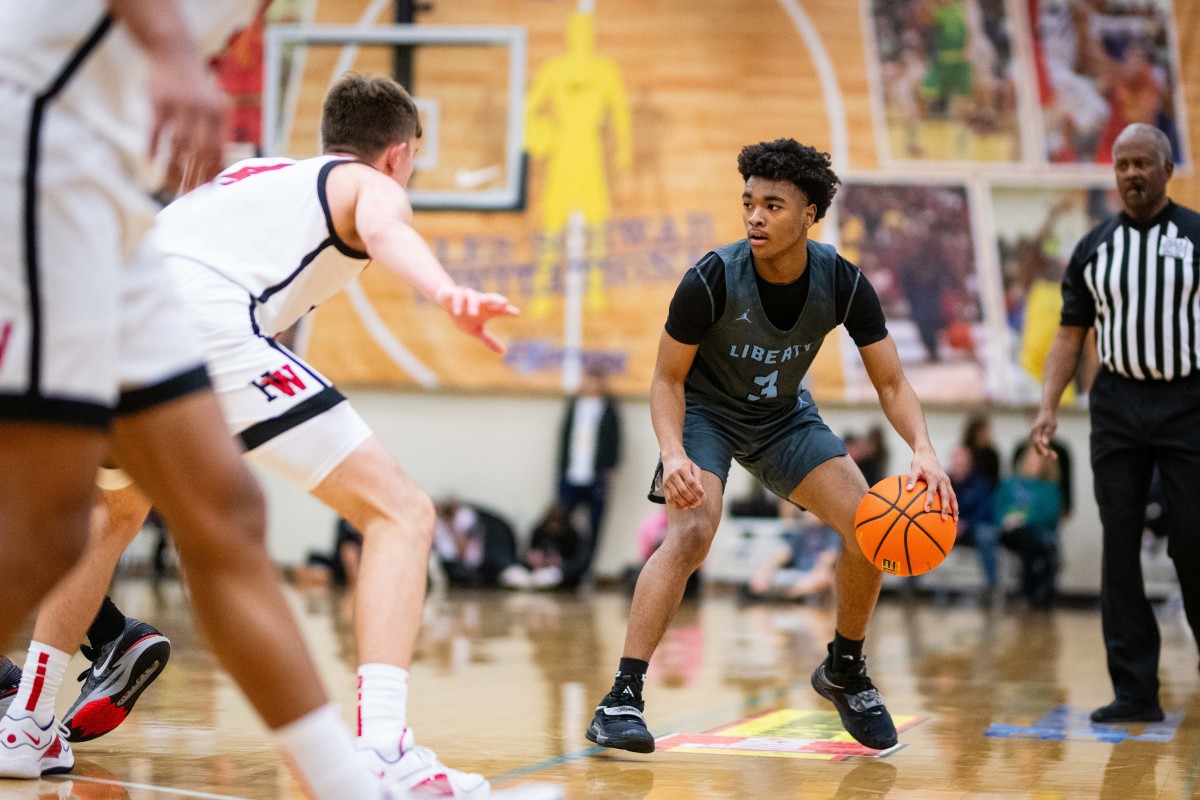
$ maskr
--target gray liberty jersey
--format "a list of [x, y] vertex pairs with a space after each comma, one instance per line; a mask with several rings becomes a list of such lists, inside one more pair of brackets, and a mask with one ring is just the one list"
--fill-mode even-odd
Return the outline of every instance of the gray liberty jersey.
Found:
[[810, 403], [812, 399], [802, 396], [801, 383], [827, 334], [836, 327], [835, 286], [836, 250], [831, 244], [807, 242], [809, 287], [806, 303], [794, 327], [786, 332], [778, 329], [768, 320], [759, 296], [749, 241], [744, 239], [714, 251], [725, 263], [726, 301], [723, 315], [704, 335], [684, 387], [688, 406], [715, 410], [737, 421], [756, 423], [785, 410]]

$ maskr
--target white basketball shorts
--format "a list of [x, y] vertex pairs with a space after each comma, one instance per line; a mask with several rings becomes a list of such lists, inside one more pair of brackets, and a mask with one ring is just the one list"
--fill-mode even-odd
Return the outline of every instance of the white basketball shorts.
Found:
[[373, 433], [342, 394], [320, 372], [273, 339], [256, 334], [250, 316], [249, 292], [197, 263], [169, 256], [166, 261], [197, 323], [211, 378], [230, 430], [242, 444], [250, 461], [277, 473], [308, 491], [315, 487]]
[[114, 408], [129, 394], [130, 412], [204, 385], [200, 348], [167, 274], [152, 252], [135, 253], [153, 218], [154, 207], [116, 151], [73, 117], [58, 111], [52, 101], [37, 104], [28, 90], [0, 81], [0, 420], [16, 420], [106, 428]]

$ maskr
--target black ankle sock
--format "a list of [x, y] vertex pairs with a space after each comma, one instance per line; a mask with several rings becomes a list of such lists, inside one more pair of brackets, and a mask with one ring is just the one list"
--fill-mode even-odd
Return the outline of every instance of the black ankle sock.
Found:
[[842, 665], [846, 664], [847, 657], [856, 660], [861, 660], [864, 640], [852, 640], [845, 637], [835, 630], [835, 637], [830, 649], [832, 660], [832, 668], [836, 671], [841, 671]]
[[639, 659], [621, 657], [610, 695], [614, 697], [619, 701], [637, 703], [641, 702], [641, 693], [649, 663]]
[[99, 611], [87, 633], [91, 648], [98, 648], [102, 645], [119, 637], [124, 629], [126, 616], [115, 606], [110, 597], [106, 596]]
[[618, 671], [619, 674], [630, 675], [641, 677], [646, 675], [648, 668], [648, 662], [643, 660], [632, 658], [622, 657], [619, 662]]

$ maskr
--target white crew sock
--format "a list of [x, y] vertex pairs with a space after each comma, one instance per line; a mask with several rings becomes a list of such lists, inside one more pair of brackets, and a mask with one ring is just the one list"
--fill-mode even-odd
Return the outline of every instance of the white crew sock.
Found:
[[304, 716], [273, 731], [276, 741], [288, 756], [292, 769], [304, 782], [315, 800], [383, 800], [383, 787], [360, 761], [353, 745], [353, 741], [334, 706], [327, 704]]
[[11, 704], [8, 715], [14, 718], [30, 716], [41, 726], [46, 726], [55, 715], [55, 702], [70, 657], [67, 653], [34, 640], [30, 645], [18, 692]]
[[358, 734], [360, 741], [388, 755], [398, 751], [406, 726], [408, 686], [408, 672], [397, 666], [380, 663], [361, 664], [358, 670]]

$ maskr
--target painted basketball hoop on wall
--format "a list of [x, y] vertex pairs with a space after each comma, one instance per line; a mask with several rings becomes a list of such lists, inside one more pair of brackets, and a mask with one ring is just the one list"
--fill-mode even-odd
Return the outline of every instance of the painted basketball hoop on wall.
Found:
[[267, 155], [306, 157], [319, 153], [319, 137], [313, 125], [320, 112], [300, 108], [302, 98], [321, 97], [328, 85], [346, 70], [389, 74], [393, 47], [412, 47], [419, 80], [411, 89], [422, 116], [424, 134], [409, 197], [415, 209], [492, 211], [513, 210], [523, 207], [524, 171], [523, 154], [526, 65], [526, 32], [515, 26], [361, 25], [356, 26], [290, 25], [267, 28], [264, 55], [263, 134], [264, 150]]

